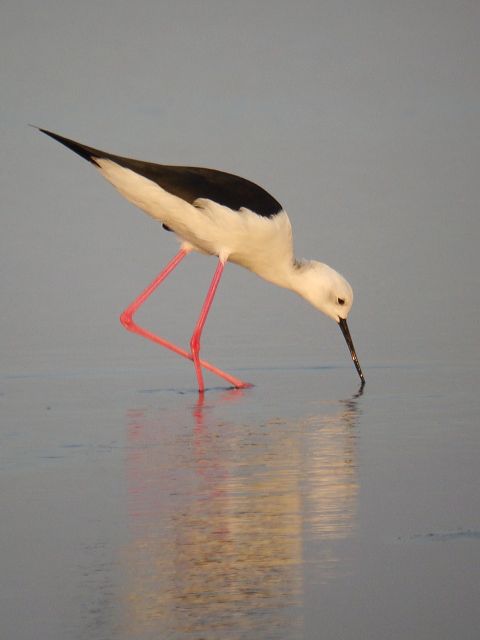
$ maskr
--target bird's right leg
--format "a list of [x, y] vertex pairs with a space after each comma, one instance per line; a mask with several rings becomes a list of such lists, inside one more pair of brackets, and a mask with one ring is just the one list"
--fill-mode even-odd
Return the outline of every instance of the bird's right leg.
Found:
[[138, 334], [164, 347], [169, 349], [182, 356], [190, 359], [189, 353], [166, 340], [141, 327], [134, 322], [133, 317], [140, 307], [155, 290], [178, 265], [185, 257], [189, 251], [182, 247], [178, 253], [174, 257], [143, 292], [124, 310], [120, 317], [120, 321], [125, 328], [130, 331]]
[[[120, 320], [123, 326], [128, 330], [152, 341], [168, 349], [189, 360], [193, 360], [192, 354], [163, 338], [140, 326], [134, 322], [133, 317], [140, 307], [186, 256], [190, 252], [189, 248], [182, 247], [180, 250], [152, 282], [124, 311], [120, 316]], [[250, 385], [221, 370], [204, 360], [198, 360], [201, 366], [229, 382], [236, 388], [242, 388]]]

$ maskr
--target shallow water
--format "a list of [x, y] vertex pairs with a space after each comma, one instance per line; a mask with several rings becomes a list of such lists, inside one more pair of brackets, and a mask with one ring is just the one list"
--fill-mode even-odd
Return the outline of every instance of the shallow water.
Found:
[[[367, 387], [360, 393], [351, 367], [258, 369], [237, 372], [256, 381], [254, 389], [243, 391], [210, 388], [203, 399], [183, 385], [152, 388], [151, 381], [165, 378], [163, 370], [128, 371], [87, 370], [2, 377], [2, 402], [10, 426], [3, 435], [0, 472], [2, 487], [2, 624], [6, 638], [112, 638], [368, 638], [476, 638], [478, 633], [479, 483], [478, 398], [474, 373], [469, 367], [418, 366], [369, 367]], [[172, 374], [181, 378], [187, 372], [179, 366]]]

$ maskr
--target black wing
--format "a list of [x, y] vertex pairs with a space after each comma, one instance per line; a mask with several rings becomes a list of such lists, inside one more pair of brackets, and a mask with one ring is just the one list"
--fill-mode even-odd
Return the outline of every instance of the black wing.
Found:
[[238, 210], [243, 207], [251, 210], [261, 216], [271, 218], [282, 210], [282, 205], [261, 187], [250, 181], [235, 175], [213, 169], [190, 167], [162, 165], [118, 156], [92, 148], [46, 130], [39, 130], [51, 137], [92, 163], [96, 165], [95, 158], [105, 158], [133, 171], [158, 184], [167, 191], [191, 203], [200, 198], [209, 199], [234, 210]]

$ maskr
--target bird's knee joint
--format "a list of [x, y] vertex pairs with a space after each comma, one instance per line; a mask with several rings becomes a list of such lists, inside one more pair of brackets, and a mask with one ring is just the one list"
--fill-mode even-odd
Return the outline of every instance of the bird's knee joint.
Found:
[[198, 337], [193, 335], [190, 341], [190, 347], [192, 355], [198, 354], [200, 350], [200, 341]]
[[120, 316], [120, 321], [123, 326], [128, 330], [131, 330], [134, 324], [133, 322], [132, 315], [126, 311], [124, 311]]

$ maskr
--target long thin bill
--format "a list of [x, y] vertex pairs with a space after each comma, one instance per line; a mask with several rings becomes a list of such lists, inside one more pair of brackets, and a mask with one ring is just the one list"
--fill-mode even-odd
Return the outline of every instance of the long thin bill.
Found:
[[355, 365], [357, 371], [361, 380], [362, 386], [365, 384], [365, 379], [358, 360], [353, 343], [347, 323], [346, 319], [340, 319], [338, 323], [343, 334], [347, 344], [353, 361]]

